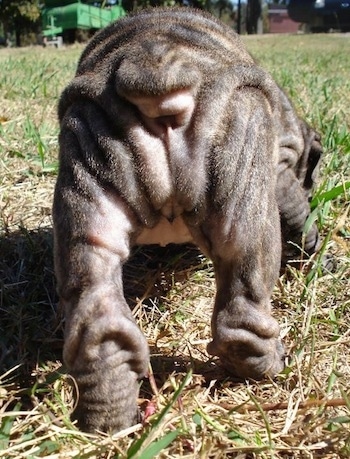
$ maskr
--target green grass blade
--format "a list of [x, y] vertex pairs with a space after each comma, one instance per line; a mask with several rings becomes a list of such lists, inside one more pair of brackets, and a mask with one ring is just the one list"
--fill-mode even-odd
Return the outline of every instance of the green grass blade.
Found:
[[345, 194], [345, 191], [350, 188], [350, 181], [346, 181], [341, 185], [339, 185], [327, 191], [315, 196], [310, 203], [311, 209], [313, 209], [318, 206], [321, 202], [326, 202], [330, 201], [343, 194]]
[[150, 444], [146, 449], [142, 451], [142, 455], [138, 457], [144, 459], [152, 459], [163, 450], [169, 446], [173, 440], [175, 440], [177, 437], [181, 432], [179, 430], [176, 430], [169, 432], [159, 439]]
[[[11, 431], [14, 421], [15, 423], [16, 417], [14, 416], [4, 416], [0, 425], [0, 451], [5, 450], [8, 446], [10, 442]], [[17, 403], [13, 411], [16, 411], [20, 409], [21, 405], [20, 403]]]
[[[128, 450], [127, 458], [132, 459], [137, 457], [141, 457], [139, 454], [144, 443], [149, 439], [153, 432], [155, 432], [160, 426], [162, 421], [177, 400], [181, 394], [184, 388], [192, 375], [192, 370], [190, 370], [185, 377], [178, 388], [175, 392], [171, 400], [167, 405], [162, 411], [153, 423], [151, 431], [148, 430], [142, 434], [142, 436], [133, 443]], [[143, 454], [142, 459], [144, 458]]]

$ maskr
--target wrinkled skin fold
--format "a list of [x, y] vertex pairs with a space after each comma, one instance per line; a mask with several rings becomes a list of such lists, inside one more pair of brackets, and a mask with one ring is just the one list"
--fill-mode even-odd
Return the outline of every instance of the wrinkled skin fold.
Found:
[[53, 206], [55, 248], [55, 269], [59, 294], [66, 318], [64, 360], [78, 387], [77, 406], [73, 416], [84, 431], [119, 431], [136, 422], [139, 380], [147, 374], [149, 355], [147, 343], [132, 315], [123, 295], [122, 268], [134, 244], [194, 242], [213, 261], [217, 287], [212, 318], [212, 341], [208, 347], [209, 353], [219, 356], [228, 371], [239, 377], [259, 379], [282, 371], [284, 352], [279, 337], [279, 326], [271, 314], [270, 297], [281, 267], [290, 259], [300, 258], [299, 245], [310, 255], [317, 249], [318, 234], [315, 225], [302, 242], [303, 226], [310, 211], [308, 202], [321, 149], [318, 135], [297, 116], [288, 99], [268, 74], [253, 61], [236, 34], [208, 14], [186, 8], [147, 10], [119, 21], [97, 34], [82, 54], [75, 77], [62, 94], [59, 106], [60, 132], [60, 166]]

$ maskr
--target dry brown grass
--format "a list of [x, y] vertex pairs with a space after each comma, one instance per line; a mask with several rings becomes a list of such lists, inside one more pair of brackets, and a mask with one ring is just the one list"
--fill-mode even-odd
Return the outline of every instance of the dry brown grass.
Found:
[[[260, 383], [233, 381], [205, 351], [210, 337], [210, 317], [215, 286], [211, 264], [192, 247], [148, 248], [137, 250], [125, 269], [126, 295], [149, 342], [152, 355], [150, 378], [141, 386], [140, 405], [146, 416], [145, 422], [115, 436], [82, 434], [70, 423], [69, 414], [73, 406], [72, 383], [61, 364], [62, 336], [62, 316], [57, 308], [52, 263], [51, 201], [55, 177], [55, 160], [57, 153], [57, 126], [55, 110], [58, 95], [73, 73], [80, 49], [45, 50], [33, 49], [0, 51], [0, 64], [3, 70], [0, 79], [0, 225], [0, 364], [0, 457], [7, 458], [179, 458], [346, 458], [350, 456], [350, 395], [349, 330], [350, 314], [349, 281], [350, 267], [348, 197], [346, 190], [319, 206], [316, 212], [327, 250], [333, 253], [337, 262], [336, 272], [320, 274], [317, 257], [303, 272], [291, 270], [280, 279], [273, 296], [274, 312], [280, 323], [288, 355], [286, 370], [278, 378]], [[332, 191], [336, 185], [349, 182], [350, 137], [348, 132], [350, 83], [349, 79], [350, 59], [348, 55], [349, 37], [329, 36], [269, 37], [262, 41], [257, 37], [247, 39], [247, 45], [290, 93], [298, 108], [322, 132], [326, 151], [319, 186], [320, 192]]]

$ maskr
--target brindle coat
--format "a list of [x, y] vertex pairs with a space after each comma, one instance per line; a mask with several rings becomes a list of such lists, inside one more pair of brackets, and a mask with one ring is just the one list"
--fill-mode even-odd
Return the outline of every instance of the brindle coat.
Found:
[[[122, 267], [134, 244], [194, 242], [213, 260], [217, 289], [212, 320], [212, 340], [207, 351], [218, 356], [229, 371], [244, 378], [260, 378], [278, 373], [283, 367], [283, 348], [280, 341], [278, 323], [271, 317], [270, 296], [282, 263], [289, 257], [301, 256], [294, 245], [288, 246], [289, 239], [300, 245], [303, 226], [309, 211], [308, 198], [321, 149], [317, 135], [297, 117], [289, 101], [270, 76], [255, 63], [235, 33], [208, 14], [186, 8], [148, 10], [116, 22], [96, 35], [82, 54], [75, 77], [65, 90], [59, 103], [60, 133], [60, 167], [54, 201], [55, 267], [59, 294], [66, 318], [64, 361], [80, 388], [75, 416], [83, 430], [121, 430], [136, 421], [138, 382], [146, 373], [149, 357], [147, 342], [134, 320], [123, 294]], [[317, 231], [314, 226], [305, 240], [304, 250], [312, 254], [317, 243]], [[281, 256], [281, 227], [284, 251]]]

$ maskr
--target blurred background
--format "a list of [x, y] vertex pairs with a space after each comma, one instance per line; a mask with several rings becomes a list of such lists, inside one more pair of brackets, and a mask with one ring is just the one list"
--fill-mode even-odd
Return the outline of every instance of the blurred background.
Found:
[[345, 32], [350, 31], [350, 0], [199, 0], [59, 0], [0, 0], [0, 47], [24, 46], [36, 44], [59, 46], [70, 43], [86, 41], [99, 29], [118, 19], [131, 11], [150, 6], [172, 6], [176, 5], [191, 6], [207, 10], [214, 14], [240, 34], [295, 33]]

